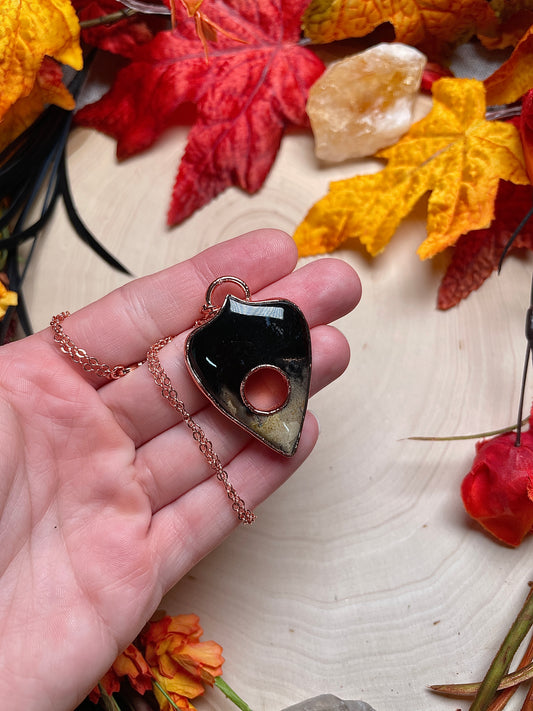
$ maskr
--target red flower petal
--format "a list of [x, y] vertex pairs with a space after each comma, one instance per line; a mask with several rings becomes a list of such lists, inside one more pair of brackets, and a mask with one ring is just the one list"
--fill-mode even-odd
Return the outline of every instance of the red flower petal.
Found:
[[518, 546], [533, 526], [533, 502], [528, 495], [528, 488], [533, 472], [533, 435], [528, 431], [522, 434], [522, 442], [519, 447], [515, 446], [516, 435], [512, 433], [503, 435], [478, 443], [476, 456], [472, 468], [463, 481], [461, 491], [463, 502], [468, 513], [496, 538], [511, 546]]

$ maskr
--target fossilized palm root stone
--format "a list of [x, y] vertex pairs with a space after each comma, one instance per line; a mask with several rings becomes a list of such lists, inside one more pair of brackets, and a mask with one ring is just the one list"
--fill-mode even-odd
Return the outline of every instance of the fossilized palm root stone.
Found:
[[331, 65], [310, 89], [307, 108], [315, 140], [315, 152], [318, 159], [334, 162], [373, 155], [378, 150], [393, 144], [408, 130], [411, 124], [415, 99], [420, 86], [423, 70], [427, 60], [424, 54], [409, 46], [398, 43], [382, 43]]

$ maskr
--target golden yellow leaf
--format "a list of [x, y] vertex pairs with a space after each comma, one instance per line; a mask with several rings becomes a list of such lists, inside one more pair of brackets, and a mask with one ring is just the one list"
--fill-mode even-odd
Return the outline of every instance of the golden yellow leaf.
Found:
[[303, 17], [304, 35], [316, 43], [324, 43], [351, 37], [362, 37], [371, 32], [382, 23], [389, 22], [394, 26], [396, 40], [419, 48], [431, 57], [436, 58], [448, 49], [458, 43], [467, 41], [474, 33], [481, 31], [490, 34], [497, 23], [496, 17], [487, 0], [451, 0], [447, 3], [440, 0], [340, 0], [312, 0]]
[[533, 25], [524, 35], [515, 48], [508, 60], [503, 63], [495, 72], [484, 81], [486, 92], [487, 105], [497, 105], [511, 103], [518, 99], [533, 87]]
[[462, 233], [488, 226], [493, 218], [496, 193], [500, 178], [520, 185], [528, 183], [520, 137], [516, 128], [508, 123], [485, 120], [484, 84], [476, 80], [443, 78], [433, 84], [434, 104], [429, 114], [414, 125], [397, 144], [376, 154], [389, 162], [382, 171], [368, 175], [362, 175], [332, 183], [328, 194], [314, 205], [296, 231], [294, 237], [302, 256], [332, 251], [349, 238], [360, 239], [371, 255], [376, 255], [385, 248], [401, 221], [425, 193], [431, 192], [428, 204], [427, 237], [417, 251], [422, 259], [431, 257], [454, 243]]
[[49, 57], [45, 57], [42, 64], [33, 87], [28, 95], [19, 99], [9, 108], [0, 124], [0, 152], [34, 122], [48, 104], [53, 104], [70, 111], [75, 107], [74, 99], [62, 82], [62, 72], [60, 66]]
[[2, 0], [2, 14], [0, 34], [0, 120], [4, 117], [10, 106], [31, 92], [38, 72], [45, 54], [76, 69], [81, 69], [83, 63], [81, 49], [79, 45], [79, 23], [75, 12], [69, 0]]
[[0, 280], [0, 321], [6, 313], [8, 307], [12, 306], [16, 306], [18, 303], [18, 297], [16, 292], [8, 290]]

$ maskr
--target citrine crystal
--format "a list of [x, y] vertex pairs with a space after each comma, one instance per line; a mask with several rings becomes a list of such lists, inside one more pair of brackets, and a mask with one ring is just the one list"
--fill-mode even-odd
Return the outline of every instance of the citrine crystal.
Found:
[[411, 124], [415, 97], [419, 88], [426, 57], [416, 49], [400, 43], [382, 43], [330, 66], [311, 88], [307, 104], [307, 109], [315, 139], [315, 153], [319, 159], [333, 162], [372, 155], [378, 150], [394, 143], [408, 130]]

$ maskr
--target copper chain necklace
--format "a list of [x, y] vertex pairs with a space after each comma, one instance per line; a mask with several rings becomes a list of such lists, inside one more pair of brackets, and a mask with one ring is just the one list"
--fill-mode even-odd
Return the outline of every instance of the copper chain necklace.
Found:
[[81, 365], [84, 371], [94, 373], [98, 376], [110, 380], [115, 380], [126, 375], [145, 362], [156, 384], [160, 389], [161, 394], [183, 419], [187, 426], [191, 430], [193, 438], [197, 443], [200, 451], [223, 486], [234, 510], [239, 520], [245, 524], [251, 524], [255, 519], [255, 514], [246, 507], [245, 503], [230, 482], [228, 475], [223, 466], [211, 443], [200, 426], [196, 423], [173, 387], [170, 379], [161, 364], [158, 355], [162, 348], [172, 341], [172, 337], [166, 337], [153, 344], [148, 351], [146, 360], [131, 366], [118, 365], [110, 366], [104, 363], [100, 363], [96, 357], [88, 355], [86, 350], [77, 346], [65, 332], [63, 328], [63, 321], [71, 314], [67, 311], [53, 317], [50, 324], [54, 335], [54, 340], [59, 346], [62, 352], [68, 356], [75, 363]]
[[[252, 301], [248, 285], [236, 276], [223, 276], [214, 280], [207, 289], [205, 303], [196, 322], [185, 343], [185, 361], [191, 376], [202, 392], [221, 413], [278, 454], [289, 457], [294, 455], [298, 446], [308, 401], [311, 370], [311, 345], [309, 327], [302, 312], [293, 302], [283, 299]], [[144, 361], [163, 397], [185, 422], [205, 459], [224, 488], [238, 519], [245, 524], [253, 523], [255, 516], [237, 493], [210, 441], [188, 411], [160, 362], [158, 353], [173, 340], [169, 335], [151, 346]], [[55, 341], [66, 355], [86, 371], [110, 380], [121, 378], [142, 364], [108, 366], [76, 345], [64, 331], [62, 323], [70, 312], [64, 312], [52, 318], [51, 325]], [[253, 383], [257, 376], [275, 380], [274, 399], [256, 400], [253, 396]], [[212, 300], [214, 290], [227, 282], [243, 290], [243, 299], [227, 293], [221, 306], [215, 305]]]

